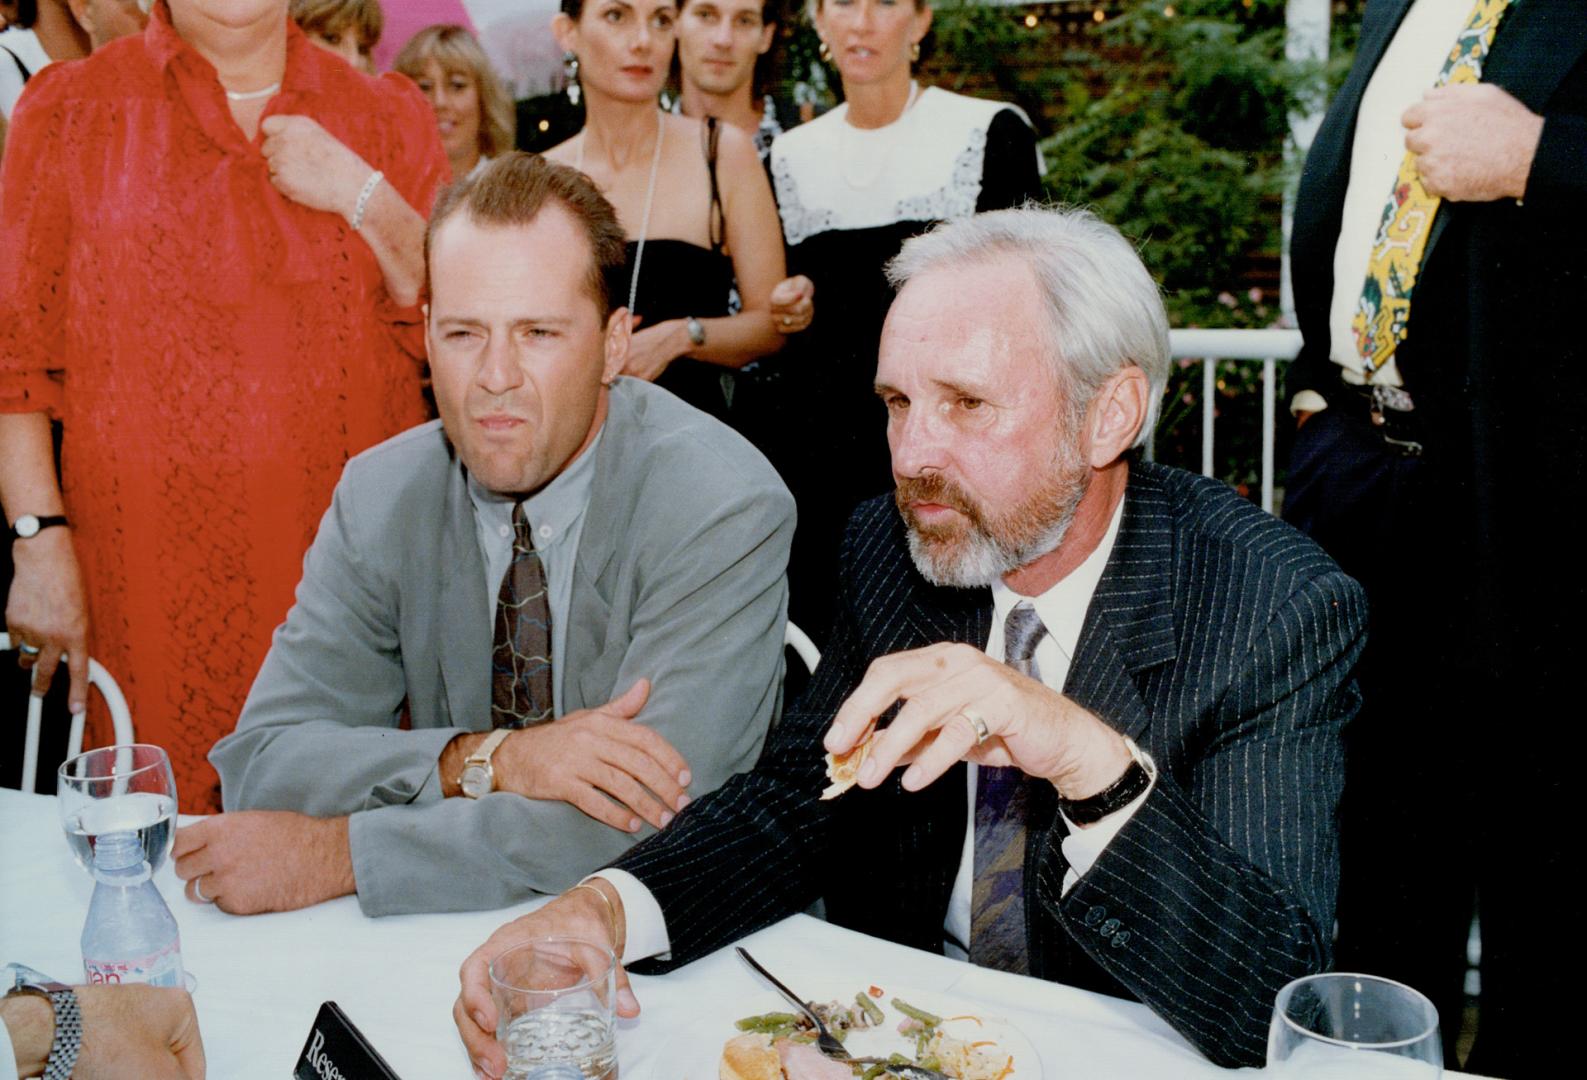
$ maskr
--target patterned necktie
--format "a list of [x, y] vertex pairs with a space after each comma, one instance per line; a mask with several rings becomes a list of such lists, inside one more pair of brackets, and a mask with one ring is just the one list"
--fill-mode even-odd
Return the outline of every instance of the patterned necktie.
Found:
[[[1408, 311], [1433, 222], [1441, 200], [1425, 191], [1418, 171], [1416, 154], [1406, 152], [1385, 207], [1369, 258], [1366, 279], [1352, 322], [1357, 350], [1368, 378], [1385, 365], [1408, 333]], [[1511, 0], [1477, 0], [1434, 85], [1478, 83], [1499, 22]]]
[[502, 579], [498, 597], [492, 661], [492, 727], [521, 728], [551, 720], [553, 714], [551, 636], [551, 620], [545, 571], [539, 554], [534, 547], [531, 527], [525, 515], [522, 502], [513, 511], [514, 538], [512, 559]]
[[[979, 965], [1024, 974], [1028, 973], [1023, 893], [1023, 864], [1026, 842], [1025, 812], [1027, 789], [1025, 774], [1017, 768], [981, 766], [978, 777], [975, 814], [974, 875], [971, 910], [970, 961]], [[1034, 658], [1035, 649], [1047, 630], [1031, 603], [1023, 601], [1010, 611], [1005, 624], [1005, 663], [1029, 677], [1040, 679]]]

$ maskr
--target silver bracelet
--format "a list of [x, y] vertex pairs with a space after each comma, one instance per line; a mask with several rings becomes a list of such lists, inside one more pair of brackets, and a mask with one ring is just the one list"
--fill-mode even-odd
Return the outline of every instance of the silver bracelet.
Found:
[[51, 1005], [54, 1016], [54, 1035], [41, 1080], [69, 1080], [80, 1053], [83, 1030], [79, 1003], [73, 988], [56, 983], [36, 984], [23, 983], [11, 992], [32, 994], [46, 998]]
[[374, 170], [363, 186], [357, 198], [353, 215], [350, 220], [350, 226], [355, 232], [360, 229], [364, 218], [368, 203], [376, 188], [383, 179], [383, 173], [379, 170]]

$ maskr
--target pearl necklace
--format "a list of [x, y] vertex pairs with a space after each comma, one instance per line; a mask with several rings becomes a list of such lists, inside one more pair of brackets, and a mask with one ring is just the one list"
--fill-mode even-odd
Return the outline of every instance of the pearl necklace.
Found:
[[225, 91], [226, 96], [230, 101], [239, 102], [253, 101], [270, 97], [280, 91], [282, 85], [279, 81], [255, 91], [239, 92], [229, 90]]
[[[653, 155], [646, 192], [641, 228], [637, 244], [635, 259], [631, 274], [628, 307], [630, 317], [634, 314], [640, 270], [645, 246], [659, 166], [666, 123], [664, 114], [657, 112], [658, 123]], [[585, 143], [588, 136], [580, 139], [576, 155], [575, 168], [583, 173]]]

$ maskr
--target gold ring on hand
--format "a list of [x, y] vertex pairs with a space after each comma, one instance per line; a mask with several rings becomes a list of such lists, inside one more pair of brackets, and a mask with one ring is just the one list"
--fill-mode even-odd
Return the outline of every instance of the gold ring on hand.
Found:
[[969, 723], [975, 735], [976, 747], [980, 746], [990, 737], [991, 733], [987, 725], [978, 713], [971, 709], [966, 708], [960, 710], [959, 714]]

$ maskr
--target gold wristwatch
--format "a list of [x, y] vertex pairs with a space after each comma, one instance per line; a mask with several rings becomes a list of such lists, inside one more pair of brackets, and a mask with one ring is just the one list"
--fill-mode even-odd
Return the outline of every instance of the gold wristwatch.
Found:
[[476, 799], [490, 793], [496, 789], [494, 772], [491, 759], [495, 751], [514, 729], [501, 728], [495, 730], [483, 740], [472, 754], [465, 759], [459, 782], [460, 789], [466, 797]]

